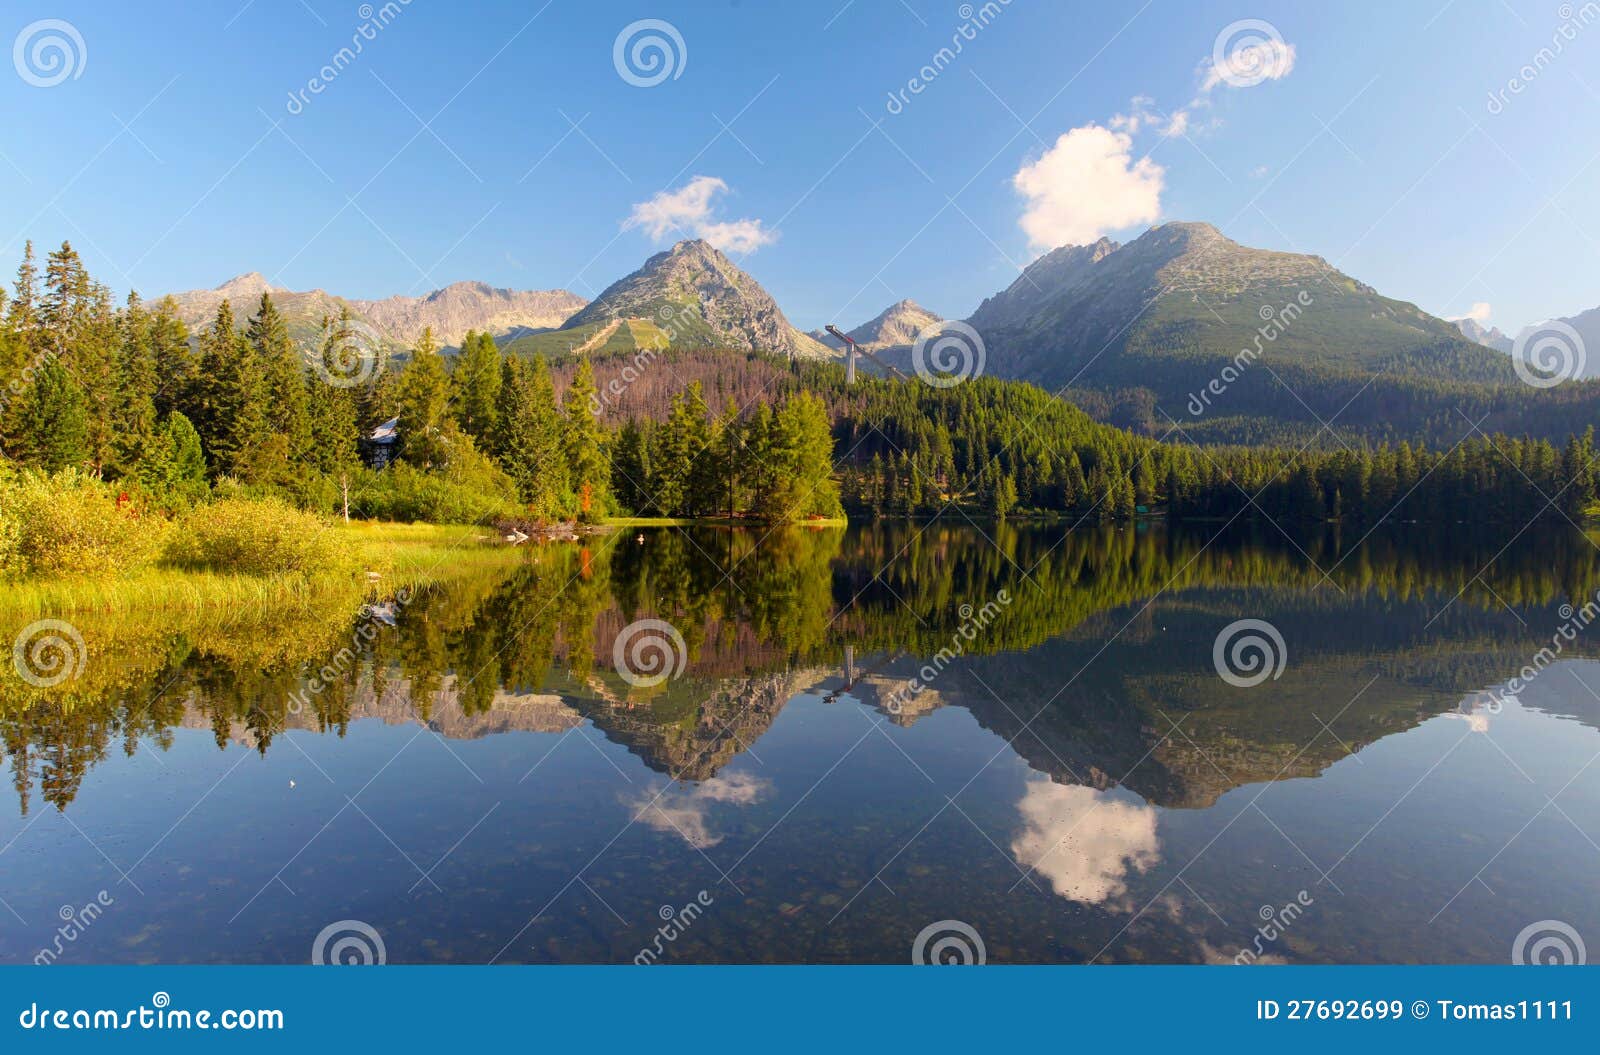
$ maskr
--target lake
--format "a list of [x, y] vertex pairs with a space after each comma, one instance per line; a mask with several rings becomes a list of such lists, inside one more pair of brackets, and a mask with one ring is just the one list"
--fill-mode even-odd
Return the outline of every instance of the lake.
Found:
[[84, 662], [68, 681], [38, 686], [5, 669], [0, 724], [12, 790], [0, 815], [0, 962], [287, 963], [380, 956], [392, 963], [887, 962], [984, 958], [988, 963], [1503, 963], [1600, 930], [1600, 652], [1591, 618], [1600, 572], [1594, 541], [1574, 531], [1477, 538], [1466, 526], [1389, 528], [1369, 536], [1146, 525], [1088, 530], [966, 522], [761, 530], [658, 528], [520, 549], [415, 594], [384, 595], [363, 612], [296, 611], [268, 621], [72, 617]]

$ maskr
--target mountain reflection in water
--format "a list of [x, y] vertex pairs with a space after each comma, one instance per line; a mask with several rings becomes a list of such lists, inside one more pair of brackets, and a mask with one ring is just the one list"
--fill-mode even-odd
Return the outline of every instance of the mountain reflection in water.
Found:
[[[1583, 633], [1514, 700], [1496, 693], [1600, 587], [1595, 546], [1576, 533], [1506, 540], [1306, 537], [1191, 530], [880, 524], [843, 529], [668, 530], [527, 549], [384, 609], [393, 626], [347, 611], [308, 611], [264, 624], [219, 625], [172, 613], [138, 621], [75, 617], [90, 654], [81, 676], [55, 688], [0, 682], [0, 731], [19, 809], [0, 829], [0, 960], [30, 961], [57, 906], [107, 890], [119, 900], [70, 953], [84, 961], [301, 961], [322, 924], [359, 917], [382, 930], [393, 961], [627, 961], [647, 939], [657, 909], [710, 890], [716, 899], [664, 961], [904, 961], [920, 928], [936, 919], [966, 919], [986, 937], [991, 961], [1229, 961], [1254, 938], [1258, 910], [1304, 893], [1311, 903], [1268, 954], [1282, 960], [1503, 960], [1522, 924], [1545, 917], [1600, 928], [1584, 879], [1600, 861], [1591, 825], [1600, 779], [1583, 761], [1600, 752], [1600, 703]], [[1282, 675], [1246, 689], [1218, 677], [1212, 648], [1222, 628], [1245, 617], [1270, 622], [1287, 646]], [[617, 669], [619, 638], [639, 619], [664, 619], [683, 636], [682, 673], [652, 686]], [[972, 616], [1004, 591], [1007, 601], [974, 634]], [[1530, 823], [1544, 795], [1564, 807]]]

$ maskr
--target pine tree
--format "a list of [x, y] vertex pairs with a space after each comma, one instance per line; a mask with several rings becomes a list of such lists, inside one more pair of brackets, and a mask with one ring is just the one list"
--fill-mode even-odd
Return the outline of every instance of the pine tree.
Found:
[[89, 452], [85, 403], [81, 391], [58, 360], [52, 356], [40, 367], [22, 405], [22, 425], [19, 440], [20, 454], [25, 463], [52, 472], [85, 465], [89, 458]]
[[190, 403], [198, 416], [192, 423], [202, 438], [213, 477], [229, 474], [241, 475], [245, 472], [253, 448], [267, 436], [265, 385], [258, 358], [242, 335], [237, 332], [230, 302], [223, 300], [210, 329], [200, 338], [200, 354], [194, 380], [195, 395]]
[[611, 471], [604, 450], [604, 431], [593, 411], [593, 400], [596, 391], [592, 364], [585, 358], [579, 364], [565, 395], [564, 407], [566, 419], [565, 450], [571, 485], [578, 497], [578, 510], [580, 517], [586, 520], [596, 520], [604, 516], [610, 506], [609, 492]]
[[313, 381], [307, 390], [307, 414], [310, 442], [307, 463], [318, 472], [336, 478], [346, 476], [359, 465], [357, 441], [360, 431], [357, 425], [355, 401], [350, 389]]
[[618, 431], [613, 447], [611, 462], [611, 487], [617, 501], [623, 509], [638, 515], [647, 511], [650, 498], [647, 483], [650, 477], [648, 450], [645, 436], [636, 421], [630, 417]]
[[781, 519], [801, 519], [811, 515], [833, 517], [840, 513], [837, 483], [833, 479], [833, 438], [826, 410], [820, 399], [808, 392], [800, 392], [790, 397], [774, 418], [772, 452], [778, 477], [777, 487], [770, 508], [756, 511], [765, 516]]
[[118, 379], [113, 441], [116, 452], [115, 474], [120, 475], [135, 475], [141, 461], [155, 445], [158, 421], [154, 398], [157, 386], [154, 357], [151, 342], [151, 317], [144, 309], [136, 294], [131, 294], [121, 320], [121, 340], [118, 359]]
[[31, 239], [25, 242], [23, 261], [19, 267], [13, 295], [7, 307], [6, 321], [7, 327], [18, 334], [31, 335], [37, 323], [37, 270], [33, 244]]
[[695, 516], [695, 498], [715, 502], [713, 495], [696, 495], [691, 492], [695, 463], [709, 443], [701, 385], [696, 382], [673, 398], [667, 420], [658, 431], [659, 443], [653, 450], [651, 489], [655, 497], [655, 503], [663, 514], [669, 516]]
[[147, 489], [173, 505], [184, 506], [203, 501], [209, 490], [206, 478], [206, 465], [200, 437], [188, 419], [180, 412], [174, 411], [162, 422], [152, 442], [148, 455], [139, 461], [137, 476]]
[[268, 292], [263, 291], [256, 314], [249, 324], [246, 336], [260, 363], [266, 402], [266, 425], [271, 434], [283, 437], [289, 462], [302, 463], [309, 452], [311, 441], [307, 404], [307, 384], [302, 360], [289, 335], [286, 324]]
[[450, 394], [448, 374], [430, 329], [424, 329], [410, 361], [402, 372], [398, 384], [397, 401], [400, 459], [419, 467], [443, 466], [449, 458], [444, 429]]
[[1018, 501], [1017, 489], [1013, 478], [1008, 474], [1002, 473], [993, 491], [991, 502], [991, 512], [998, 519], [1005, 519], [1016, 506]]
[[518, 495], [533, 516], [542, 519], [555, 518], [566, 514], [569, 489], [561, 418], [555, 401], [553, 385], [543, 359], [536, 357], [529, 367], [509, 360], [500, 399], [500, 463], [517, 487]]
[[493, 339], [488, 332], [478, 333], [469, 331], [463, 340], [452, 377], [456, 419], [462, 431], [473, 438], [481, 448], [490, 449], [497, 428], [498, 398], [502, 380], [501, 356]]
[[153, 361], [156, 384], [153, 400], [159, 417], [166, 418], [173, 410], [184, 409], [185, 395], [191, 391], [194, 366], [187, 328], [179, 317], [177, 303], [169, 296], [158, 303], [150, 318], [148, 336]]

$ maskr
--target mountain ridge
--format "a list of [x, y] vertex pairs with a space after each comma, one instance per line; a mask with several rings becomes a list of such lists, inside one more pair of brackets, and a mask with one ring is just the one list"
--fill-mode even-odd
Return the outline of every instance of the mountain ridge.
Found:
[[[505, 349], [510, 353], [546, 355], [639, 348], [700, 347], [772, 352], [794, 358], [815, 359], [834, 358], [836, 352], [794, 327], [769, 293], [753, 278], [706, 241], [685, 240], [647, 258], [641, 267], [614, 282], [554, 331], [514, 341]], [[600, 338], [601, 330], [614, 323], [622, 324]]]
[[272, 285], [260, 272], [239, 274], [212, 288], [171, 294], [180, 316], [193, 332], [208, 327], [223, 299], [229, 300], [241, 327], [252, 313], [262, 293], [270, 294], [287, 321], [293, 336], [301, 342], [314, 339], [324, 317], [335, 317], [345, 308], [397, 346], [411, 347], [426, 326], [433, 328], [435, 339], [446, 346], [456, 345], [469, 330], [486, 330], [499, 339], [508, 339], [526, 332], [555, 328], [588, 303], [583, 298], [564, 290], [514, 290], [474, 281], [457, 282], [418, 296], [397, 295], [374, 300], [338, 296], [320, 288], [299, 292]]
[[[862, 349], [873, 352], [912, 344], [923, 329], [932, 324], [943, 321], [942, 317], [908, 298], [892, 304], [872, 319], [846, 332]], [[808, 335], [819, 342], [837, 351], [843, 351], [843, 343], [824, 330], [812, 330]]]

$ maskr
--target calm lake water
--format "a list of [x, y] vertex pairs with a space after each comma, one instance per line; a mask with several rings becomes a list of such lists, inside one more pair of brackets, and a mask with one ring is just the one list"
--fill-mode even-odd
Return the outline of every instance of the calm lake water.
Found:
[[[1088, 531], [944, 523], [758, 532], [658, 529], [520, 550], [498, 565], [470, 556], [450, 585], [387, 601], [372, 613], [297, 611], [268, 622], [194, 626], [179, 620], [73, 620], [87, 653], [81, 674], [58, 687], [28, 687], [8, 667], [0, 730], [13, 787], [0, 814], [0, 961], [119, 962], [307, 963], [324, 928], [380, 936], [388, 962], [630, 962], [874, 962], [905, 963], [930, 924], [970, 949], [977, 934], [989, 962], [1233, 962], [1242, 949], [1264, 962], [1507, 962], [1524, 927], [1553, 920], [1600, 942], [1600, 662], [1600, 627], [1578, 628], [1600, 582], [1600, 552], [1578, 533], [1478, 539], [1412, 527], [1367, 538], [1155, 528]], [[1508, 695], [1505, 684], [1551, 642], [1540, 672]], [[642, 663], [655, 647], [669, 677], [654, 685]]]

